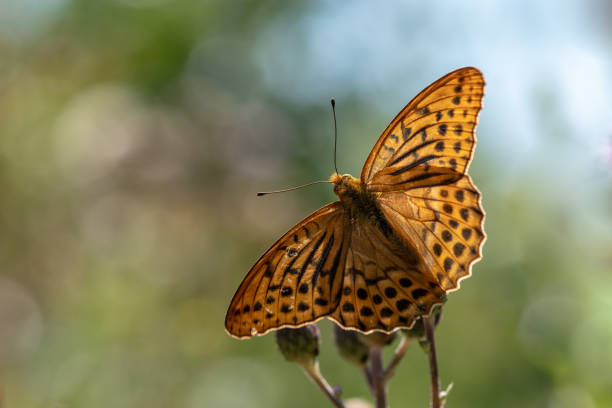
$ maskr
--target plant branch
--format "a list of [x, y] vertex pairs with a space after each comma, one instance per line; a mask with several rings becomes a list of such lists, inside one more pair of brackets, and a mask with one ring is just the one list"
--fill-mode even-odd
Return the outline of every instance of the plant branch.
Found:
[[375, 398], [375, 402], [376, 408], [387, 408], [387, 403], [386, 382], [384, 376], [382, 353], [382, 347], [371, 347], [369, 358], [371, 366], [371, 370], [370, 372], [371, 376], [373, 393]]
[[319, 387], [332, 403], [335, 407], [340, 408], [345, 408], [345, 405], [341, 399], [332, 388], [322, 375], [319, 368], [318, 361], [313, 364], [305, 364], [301, 365], [302, 368], [305, 374]]
[[373, 381], [372, 378], [371, 371], [368, 366], [367, 364], [363, 364], [362, 371], [367, 384], [372, 394], [374, 395]]
[[411, 342], [411, 339], [406, 336], [401, 336], [401, 340], [395, 351], [391, 361], [388, 366], [384, 371], [383, 376], [386, 384], [394, 375], [397, 367], [403, 358], [406, 353]]
[[434, 331], [434, 325], [431, 318], [425, 317], [422, 317], [426, 338], [426, 344], [421, 346], [426, 350], [428, 357], [430, 370], [431, 388], [431, 408], [443, 408], [443, 403], [440, 397], [440, 383], [435, 344]]

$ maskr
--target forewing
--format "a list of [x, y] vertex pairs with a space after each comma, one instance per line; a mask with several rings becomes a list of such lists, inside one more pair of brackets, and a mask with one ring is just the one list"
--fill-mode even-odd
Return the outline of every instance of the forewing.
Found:
[[456, 290], [461, 279], [470, 276], [472, 264], [481, 258], [481, 249], [486, 237], [483, 231], [484, 215], [480, 200], [480, 193], [472, 183], [468, 175], [464, 175], [457, 182], [447, 185], [417, 188], [404, 191], [379, 193], [378, 202], [385, 217], [397, 235], [420, 254], [421, 260], [445, 292]]
[[344, 327], [367, 332], [375, 330], [389, 332], [399, 327], [408, 328], [412, 326], [416, 317], [429, 314], [434, 304], [443, 303], [444, 292], [437, 284], [436, 280], [428, 273], [414, 251], [397, 240], [395, 235], [388, 236], [379, 228], [369, 222], [360, 222], [358, 218], [352, 225], [350, 244], [347, 255], [341, 299], [337, 309], [330, 317]]
[[339, 301], [349, 236], [346, 230], [349, 226], [341, 202], [334, 202], [320, 209], [299, 223], [275, 243], [257, 262], [248, 273], [235, 294], [227, 311], [225, 323], [227, 331], [233, 336], [241, 338], [264, 334], [272, 329], [283, 327], [298, 327], [332, 313]]
[[415, 97], [394, 119], [380, 137], [369, 156], [362, 170], [361, 179], [368, 187], [368, 191], [393, 191], [453, 183], [466, 172], [472, 157], [475, 144], [475, 129], [479, 112], [482, 106], [485, 82], [481, 73], [477, 68], [467, 67], [452, 72], [434, 82]]

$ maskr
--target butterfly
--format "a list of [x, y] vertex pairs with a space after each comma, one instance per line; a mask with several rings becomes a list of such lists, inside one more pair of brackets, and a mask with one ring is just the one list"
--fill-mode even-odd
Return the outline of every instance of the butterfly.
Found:
[[225, 328], [230, 335], [240, 338], [262, 335], [273, 329], [303, 326], [327, 316], [342, 327], [367, 333], [374, 331], [390, 332], [398, 328], [410, 328], [419, 316], [428, 315], [434, 306], [445, 302], [447, 293], [457, 290], [461, 280], [471, 275], [472, 265], [481, 258], [481, 249], [486, 237], [483, 230], [484, 216], [480, 194], [467, 173], [476, 143], [475, 130], [482, 105], [485, 83], [482, 73], [474, 67], [465, 67], [451, 72], [429, 85], [405, 106], [383, 132], [365, 162], [360, 178], [334, 173], [330, 178], [339, 200], [319, 209], [292, 228], [261, 256], [245, 277], [234, 296], [226, 313]]

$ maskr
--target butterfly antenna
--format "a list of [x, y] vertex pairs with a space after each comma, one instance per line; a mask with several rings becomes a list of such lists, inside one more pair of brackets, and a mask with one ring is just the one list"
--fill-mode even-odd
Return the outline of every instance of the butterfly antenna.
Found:
[[[266, 195], [291, 191], [310, 186], [315, 184], [326, 183], [333, 183], [329, 180], [321, 180], [319, 181], [311, 182], [306, 184], [290, 188], [265, 192], [257, 192], [257, 196], [262, 196]], [[338, 173], [336, 161], [337, 141], [337, 123], [335, 109], [335, 99], [331, 97], [331, 103], [333, 115], [334, 123], [334, 150], [333, 154], [334, 158], [334, 168], [337, 175]]]
[[333, 115], [334, 123], [334, 150], [333, 154], [334, 164], [334, 168], [337, 175], [338, 171], [336, 162], [337, 142], [337, 125], [335, 109], [335, 99], [331, 97], [331, 103]]
[[327, 180], [321, 180], [319, 181], [311, 182], [306, 184], [290, 188], [279, 190], [264, 192], [257, 192], [257, 196], [262, 196], [270, 194], [286, 192], [296, 190], [301, 188], [310, 186], [315, 184], [326, 183], [331, 183], [331, 181]]

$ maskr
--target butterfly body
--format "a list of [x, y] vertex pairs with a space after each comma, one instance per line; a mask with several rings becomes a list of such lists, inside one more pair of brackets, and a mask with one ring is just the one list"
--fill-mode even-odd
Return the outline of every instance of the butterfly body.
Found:
[[228, 309], [225, 322], [227, 331], [238, 339], [260, 334], [282, 327], [297, 327], [328, 317], [344, 327], [365, 332], [377, 331], [390, 332], [399, 327], [411, 327], [418, 316], [429, 314], [434, 306], [444, 302], [448, 293], [458, 289], [460, 280], [470, 276], [472, 264], [481, 258], [481, 249], [485, 239], [483, 228], [484, 216], [478, 191], [467, 174], [475, 144], [475, 129], [484, 93], [484, 78], [476, 68], [467, 67], [456, 70], [437, 80], [416, 96], [393, 120], [381, 135], [367, 159], [359, 178], [335, 173], [330, 177], [339, 200], [322, 207], [287, 232], [253, 266], [238, 289]]
[[340, 176], [336, 172], [330, 177], [330, 181], [334, 184], [334, 191], [348, 214], [351, 220], [366, 220], [385, 229], [388, 225], [376, 203], [375, 196], [367, 191], [366, 186], [358, 179], [348, 174]]

